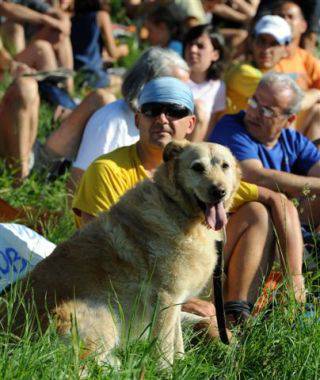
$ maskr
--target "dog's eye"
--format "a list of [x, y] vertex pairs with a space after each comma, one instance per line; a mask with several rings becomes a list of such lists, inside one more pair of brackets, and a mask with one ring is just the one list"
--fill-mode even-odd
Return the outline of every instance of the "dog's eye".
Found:
[[223, 162], [222, 165], [222, 169], [226, 170], [227, 169], [231, 166], [226, 162]]
[[203, 173], [205, 170], [205, 168], [203, 164], [199, 163], [195, 163], [192, 167], [193, 170], [199, 173]]

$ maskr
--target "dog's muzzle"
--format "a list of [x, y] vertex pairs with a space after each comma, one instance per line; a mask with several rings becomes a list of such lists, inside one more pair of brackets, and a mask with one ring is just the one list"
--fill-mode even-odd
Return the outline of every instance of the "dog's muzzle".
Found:
[[209, 190], [209, 198], [213, 200], [209, 202], [204, 202], [196, 196], [197, 201], [199, 206], [203, 212], [205, 216], [205, 220], [208, 227], [214, 230], [220, 230], [226, 225], [227, 221], [227, 217], [223, 202], [226, 192], [225, 190], [220, 188], [216, 186], [212, 186]]

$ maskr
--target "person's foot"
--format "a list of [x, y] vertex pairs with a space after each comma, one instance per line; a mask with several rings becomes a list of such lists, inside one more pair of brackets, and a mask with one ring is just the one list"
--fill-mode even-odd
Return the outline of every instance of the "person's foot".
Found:
[[243, 300], [239, 300], [235, 301], [229, 301], [224, 304], [226, 318], [227, 326], [230, 330], [231, 328], [239, 326], [243, 326], [250, 317], [253, 309], [253, 305], [249, 302]]
[[[193, 326], [193, 330], [197, 333], [192, 342], [193, 343], [200, 340], [210, 341], [215, 340], [220, 340], [220, 338], [218, 326], [217, 321], [215, 316], [210, 317], [212, 318], [207, 318], [197, 323]], [[233, 336], [231, 331], [227, 328], [226, 331], [229, 341], [231, 341], [232, 337]]]

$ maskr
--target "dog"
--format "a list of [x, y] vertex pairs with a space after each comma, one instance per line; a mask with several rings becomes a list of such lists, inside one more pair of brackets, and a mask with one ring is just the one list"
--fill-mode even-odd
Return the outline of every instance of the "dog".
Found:
[[28, 308], [38, 315], [37, 322], [44, 331], [52, 319], [61, 336], [68, 336], [75, 325], [79, 338], [83, 341], [86, 353], [95, 352], [98, 361], [118, 366], [119, 362], [112, 350], [121, 344], [123, 337], [127, 337], [129, 329], [132, 337], [139, 337], [149, 325], [152, 336], [156, 338], [161, 360], [164, 365], [172, 364], [175, 356], [185, 353], [181, 329], [181, 305], [191, 297], [198, 295], [206, 285], [215, 267], [217, 259], [214, 242], [221, 239], [221, 229], [227, 222], [226, 214], [239, 185], [240, 173], [235, 159], [229, 149], [217, 144], [181, 142], [173, 141], [166, 146], [163, 155], [163, 162], [156, 171], [152, 179], [146, 179], [129, 191], [107, 212], [103, 213], [68, 240], [57, 247], [51, 255], [38, 264], [27, 279], [22, 280], [21, 285], [25, 308], [18, 304], [12, 309], [17, 312], [12, 325], [12, 332], [21, 333]]

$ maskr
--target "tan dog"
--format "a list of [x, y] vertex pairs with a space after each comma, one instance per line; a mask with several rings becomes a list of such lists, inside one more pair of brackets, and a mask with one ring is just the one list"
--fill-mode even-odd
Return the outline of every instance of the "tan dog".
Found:
[[[199, 294], [208, 281], [216, 264], [215, 241], [221, 239], [219, 230], [226, 224], [226, 213], [239, 184], [239, 173], [235, 159], [228, 149], [217, 144], [203, 143], [192, 144], [185, 141], [169, 143], [164, 152], [164, 162], [155, 173], [154, 180], [145, 180], [124, 195], [116, 205], [79, 231], [70, 239], [57, 247], [55, 251], [31, 272], [28, 289], [24, 297], [27, 304], [33, 297], [43, 330], [49, 324], [48, 311], [54, 319], [59, 333], [64, 336], [69, 333], [75, 320], [79, 336], [88, 351], [99, 350], [98, 359], [114, 364], [116, 359], [112, 354], [112, 349], [120, 344], [121, 337], [127, 337], [129, 328], [133, 337], [139, 337], [155, 316], [151, 332], [157, 339], [163, 363], [172, 363], [175, 354], [184, 352], [180, 320], [181, 304], [193, 296]], [[25, 311], [17, 305], [18, 314], [15, 323], [16, 333], [24, 323]], [[21, 283], [26, 288], [27, 279]]]

